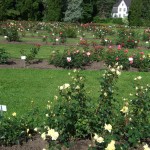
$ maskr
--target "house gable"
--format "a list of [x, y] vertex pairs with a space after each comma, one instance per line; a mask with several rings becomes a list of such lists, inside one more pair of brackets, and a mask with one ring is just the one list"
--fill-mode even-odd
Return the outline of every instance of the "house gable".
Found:
[[112, 13], [112, 17], [115, 18], [115, 17], [119, 18], [123, 18], [128, 16], [128, 11], [130, 6], [131, 0], [120, 0], [113, 6]]

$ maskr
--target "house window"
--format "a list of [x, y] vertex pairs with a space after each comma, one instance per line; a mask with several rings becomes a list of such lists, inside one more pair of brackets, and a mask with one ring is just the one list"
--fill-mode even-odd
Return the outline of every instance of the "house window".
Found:
[[126, 8], [124, 8], [124, 13], [126, 10]]
[[123, 6], [124, 6], [123, 2], [122, 5]]
[[123, 9], [119, 8], [119, 12], [120, 11]]
[[121, 14], [119, 14], [119, 18], [121, 18]]
[[124, 15], [123, 13], [123, 17], [126, 17], [125, 13]]

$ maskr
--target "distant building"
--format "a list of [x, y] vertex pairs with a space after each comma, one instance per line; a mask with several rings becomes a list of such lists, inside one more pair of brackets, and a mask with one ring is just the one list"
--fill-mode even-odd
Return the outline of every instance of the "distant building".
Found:
[[128, 12], [130, 7], [131, 1], [132, 0], [120, 0], [113, 6], [112, 13], [112, 17], [115, 18], [123, 18], [128, 16]]

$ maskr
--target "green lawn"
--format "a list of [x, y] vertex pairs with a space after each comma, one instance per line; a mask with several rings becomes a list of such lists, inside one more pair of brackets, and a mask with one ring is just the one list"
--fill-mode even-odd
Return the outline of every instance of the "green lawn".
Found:
[[[53, 99], [54, 95], [58, 95], [58, 86], [59, 86], [70, 81], [70, 78], [68, 78], [68, 72], [72, 72], [69, 70], [49, 70], [27, 69], [0, 69], [0, 104], [7, 105], [8, 110], [8, 114], [9, 114], [15, 111], [16, 112], [20, 114], [26, 112], [31, 105], [31, 101], [34, 101], [35, 105], [39, 106], [42, 110], [46, 105], [47, 101], [53, 101]], [[134, 91], [133, 87], [134, 83], [133, 78], [139, 76], [140, 74], [143, 78], [142, 80], [143, 84], [147, 84], [150, 79], [149, 73], [143, 72], [123, 72], [118, 81], [117, 86], [118, 88], [117, 93], [120, 94], [116, 97], [119, 98], [121, 102], [122, 101], [122, 97], [129, 97], [129, 93], [131, 93]], [[99, 83], [101, 79], [102, 73], [105, 71], [81, 71], [81, 72], [86, 78], [86, 89], [92, 99], [92, 101], [94, 101], [98, 100], [99, 93], [100, 89], [100, 85]]]

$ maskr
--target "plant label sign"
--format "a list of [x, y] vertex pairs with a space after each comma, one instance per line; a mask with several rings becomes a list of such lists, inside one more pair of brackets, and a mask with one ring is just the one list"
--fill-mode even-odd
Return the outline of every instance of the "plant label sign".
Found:
[[26, 56], [21, 56], [21, 60], [25, 60], [26, 58]]
[[7, 111], [7, 109], [6, 105], [0, 105], [0, 111]]

